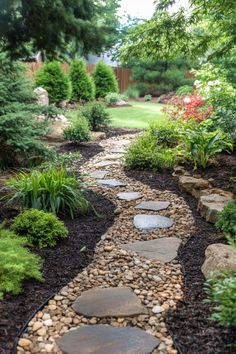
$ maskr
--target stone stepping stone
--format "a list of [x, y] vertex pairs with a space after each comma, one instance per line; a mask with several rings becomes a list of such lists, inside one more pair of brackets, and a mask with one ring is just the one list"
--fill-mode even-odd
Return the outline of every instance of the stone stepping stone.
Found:
[[136, 228], [143, 230], [150, 231], [154, 229], [161, 228], [168, 228], [172, 226], [173, 226], [174, 222], [172, 219], [162, 216], [158, 215], [150, 215], [141, 214], [134, 216], [134, 224]]
[[106, 160], [99, 162], [94, 165], [97, 167], [104, 167], [113, 165], [117, 165], [120, 163], [117, 161], [113, 161]]
[[134, 200], [139, 199], [143, 196], [142, 195], [140, 192], [124, 192], [122, 193], [118, 193], [117, 195], [119, 199], [123, 200], [130, 201]]
[[158, 211], [166, 209], [169, 207], [170, 203], [166, 201], [144, 201], [139, 204], [140, 205], [135, 206], [135, 209], [141, 209], [145, 210]]
[[108, 171], [98, 170], [96, 171], [94, 171], [90, 173], [90, 177], [98, 179], [104, 178], [109, 172]]
[[110, 155], [105, 155], [104, 158], [106, 160], [117, 160], [121, 159], [124, 155], [125, 154], [108, 154]]
[[156, 347], [160, 345], [160, 340], [141, 329], [130, 327], [117, 328], [109, 325], [93, 325], [81, 327], [75, 330], [71, 330], [62, 336], [62, 338], [57, 341], [57, 343], [64, 354], [149, 354], [153, 352]]
[[125, 186], [127, 185], [115, 179], [98, 179], [97, 182], [100, 185], [110, 187], [120, 187]]
[[114, 288], [96, 288], [83, 292], [79, 298], [75, 302], [72, 307], [76, 313], [81, 314], [88, 317], [116, 317], [133, 316], [141, 314], [146, 314], [147, 312], [146, 308], [142, 304], [139, 298], [133, 292], [130, 288], [126, 287], [118, 287]]
[[120, 146], [113, 148], [111, 151], [111, 153], [115, 154], [119, 153], [117, 154], [124, 154], [126, 151], [127, 150], [123, 147], [118, 147]]
[[131, 143], [130, 140], [122, 139], [124, 140], [119, 140], [114, 142], [114, 144], [115, 144], [120, 147], [121, 146], [125, 146], [130, 144]]
[[145, 257], [152, 260], [158, 260], [162, 262], [162, 263], [166, 263], [171, 261], [176, 258], [181, 241], [179, 238], [173, 237], [165, 237], [149, 241], [145, 241], [126, 244], [121, 245], [122, 249], [129, 251], [133, 251], [137, 253], [141, 256]]

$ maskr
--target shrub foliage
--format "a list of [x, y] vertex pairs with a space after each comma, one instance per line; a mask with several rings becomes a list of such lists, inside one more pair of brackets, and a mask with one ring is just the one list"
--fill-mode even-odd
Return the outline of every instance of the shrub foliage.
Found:
[[105, 63], [101, 61], [97, 63], [93, 76], [95, 84], [96, 92], [96, 98], [105, 98], [105, 97], [108, 93], [113, 92], [117, 93], [118, 91], [118, 85], [116, 77], [111, 67], [105, 64]]
[[35, 209], [29, 209], [18, 215], [14, 220], [12, 225], [12, 229], [17, 235], [24, 236], [28, 239], [29, 243], [41, 247], [39, 248], [50, 247], [54, 247], [60, 239], [64, 238], [68, 236], [68, 231], [63, 222], [58, 219], [54, 214]]
[[87, 119], [92, 129], [92, 130], [96, 130], [101, 129], [109, 125], [110, 121], [111, 121], [110, 116], [107, 109], [106, 109], [105, 105], [99, 102], [93, 102], [86, 104], [81, 110], [81, 114]]
[[0, 230], [0, 298], [2, 300], [5, 293], [19, 294], [22, 290], [22, 284], [24, 280], [33, 278], [39, 281], [42, 281], [42, 276], [41, 272], [42, 262], [40, 258], [34, 254], [29, 251], [25, 246], [28, 244], [25, 238], [16, 236], [12, 231], [6, 230], [1, 227]]
[[93, 100], [95, 96], [95, 87], [94, 83], [92, 79], [87, 73], [85, 64], [83, 60], [74, 60], [71, 65], [70, 70], [71, 88], [72, 90], [71, 95], [71, 99], [75, 101], [79, 101], [81, 100], [86, 102], [89, 101]]
[[78, 115], [78, 116], [71, 126], [67, 127], [63, 132], [65, 139], [77, 144], [91, 140], [89, 125], [88, 121], [84, 116]]

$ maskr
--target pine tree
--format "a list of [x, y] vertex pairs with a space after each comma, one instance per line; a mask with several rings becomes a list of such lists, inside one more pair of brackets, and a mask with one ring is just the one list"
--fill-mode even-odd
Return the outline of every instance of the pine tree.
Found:
[[53, 61], [45, 64], [37, 73], [35, 82], [36, 86], [42, 87], [48, 91], [49, 99], [50, 103], [57, 103], [64, 100], [69, 98], [69, 79], [63, 71], [61, 67], [59, 62]]
[[88, 75], [86, 71], [86, 67], [84, 62], [81, 58], [81, 60], [74, 60], [71, 65], [70, 70], [70, 74], [71, 84], [72, 90], [71, 99], [75, 101], [79, 101], [82, 100], [87, 102], [93, 100], [95, 96], [95, 87], [92, 78]]
[[118, 92], [118, 83], [115, 75], [111, 67], [105, 64], [105, 63], [101, 61], [99, 62], [98, 62], [95, 68], [93, 75], [95, 85], [96, 93], [96, 98], [103, 98], [109, 93]]

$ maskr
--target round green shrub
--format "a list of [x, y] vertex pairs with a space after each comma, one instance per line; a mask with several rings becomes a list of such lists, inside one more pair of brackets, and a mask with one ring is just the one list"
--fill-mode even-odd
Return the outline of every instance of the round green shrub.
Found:
[[89, 128], [89, 124], [87, 120], [84, 116], [78, 116], [76, 120], [76, 121], [73, 122], [72, 125], [66, 128], [65, 129], [63, 133], [65, 139], [70, 141], [76, 144], [87, 141], [91, 140], [90, 130]]
[[92, 102], [85, 105], [85, 106], [81, 108], [81, 114], [86, 118], [90, 125], [93, 131], [94, 130], [101, 129], [109, 125], [111, 120], [108, 112], [106, 109], [105, 105], [99, 102]]
[[224, 209], [220, 212], [218, 214], [218, 219], [216, 223], [216, 227], [220, 230], [226, 235], [224, 236], [236, 238], [236, 202], [232, 201], [225, 205]]
[[86, 102], [89, 101], [93, 100], [95, 96], [95, 86], [93, 81], [91, 77], [87, 74], [86, 69], [86, 67], [84, 62], [81, 58], [81, 60], [74, 60], [71, 64], [70, 70], [71, 88], [72, 92], [71, 93], [71, 99], [75, 101], [79, 101], [81, 100]]
[[61, 68], [60, 63], [56, 61], [52, 61], [45, 64], [43, 66], [36, 74], [35, 85], [42, 87], [48, 91], [49, 99], [50, 103], [57, 103], [61, 101], [69, 98], [70, 86], [68, 78]]
[[58, 219], [54, 214], [35, 209], [29, 209], [20, 214], [15, 218], [11, 228], [18, 235], [26, 237], [30, 243], [41, 248], [48, 247], [54, 247], [60, 239], [68, 237], [68, 231], [63, 222]]
[[118, 92], [118, 83], [115, 75], [111, 67], [105, 64], [105, 63], [101, 61], [97, 63], [93, 76], [96, 92], [96, 98], [105, 98], [106, 95], [111, 92]]
[[110, 93], [105, 96], [105, 101], [108, 106], [117, 105], [115, 104], [121, 100], [121, 96], [117, 93], [113, 92], [115, 93]]
[[148, 94], [144, 96], [144, 100], [147, 102], [152, 100], [152, 95], [150, 94]]

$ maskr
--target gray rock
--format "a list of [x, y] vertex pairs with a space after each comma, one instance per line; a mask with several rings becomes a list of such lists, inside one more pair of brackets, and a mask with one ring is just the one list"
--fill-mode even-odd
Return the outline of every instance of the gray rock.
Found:
[[222, 244], [213, 244], [208, 246], [205, 252], [205, 260], [203, 264], [201, 269], [203, 273], [206, 278], [210, 278], [213, 276], [215, 276], [220, 273], [227, 270], [236, 270], [236, 252], [233, 247], [228, 245]]
[[154, 211], [158, 211], [166, 209], [169, 207], [170, 203], [166, 201], [144, 201], [135, 207], [135, 209], [151, 210]]
[[122, 193], [118, 193], [117, 195], [119, 199], [123, 200], [130, 201], [134, 200], [139, 199], [143, 196], [142, 195], [140, 192], [124, 192]]
[[60, 348], [64, 354], [136, 354], [151, 354], [160, 343], [159, 339], [138, 328], [128, 327], [118, 328], [105, 325], [92, 325], [90, 326], [85, 326], [78, 329], [69, 331], [60, 339], [57, 342]]
[[222, 211], [224, 207], [228, 202], [232, 200], [232, 198], [231, 194], [227, 195], [211, 194], [209, 195], [204, 195], [200, 197], [198, 205], [198, 211], [200, 212], [201, 216], [205, 218], [208, 222], [214, 223], [218, 220], [217, 219], [218, 212]]
[[111, 153], [118, 154], [116, 153], [121, 154], [122, 154], [126, 152], [125, 148], [123, 147], [118, 147], [120, 146], [113, 148], [111, 151]]
[[123, 139], [121, 140], [114, 141], [116, 142], [114, 143], [118, 146], [125, 146], [130, 144], [130, 140], [125, 139], [127, 140]]
[[96, 171], [94, 171], [90, 173], [90, 175], [92, 178], [96, 178], [100, 179], [105, 177], [109, 172], [108, 171], [98, 170]]
[[36, 94], [37, 98], [38, 104], [43, 106], [44, 105], [49, 105], [49, 99], [47, 90], [45, 90], [45, 89], [41, 87], [38, 87], [34, 89], [34, 93]]
[[104, 167], [108, 166], [115, 165], [119, 164], [119, 162], [115, 161], [104, 160], [104, 161], [99, 162], [94, 165], [97, 167]]
[[99, 185], [110, 187], [117, 187], [126, 186], [125, 184], [117, 180], [113, 179], [101, 179], [97, 180], [97, 182]]
[[112, 153], [114, 154], [109, 154], [104, 156], [104, 160], [117, 160], [121, 159], [124, 155], [125, 154], [116, 154]]
[[181, 239], [174, 237], [162, 237], [164, 238], [154, 239], [156, 240], [138, 242], [127, 244], [122, 244], [122, 249], [129, 251], [133, 251], [137, 253], [141, 256], [145, 257], [152, 260], [158, 260], [162, 262], [162, 263], [166, 263], [172, 261], [177, 255], [178, 249], [181, 243]]
[[137, 296], [133, 292], [130, 288], [126, 287], [119, 287], [115, 288], [96, 288], [83, 292], [73, 305], [75, 312], [82, 315], [90, 317], [115, 317], [132, 316], [147, 313], [147, 312], [144, 306], [142, 306], [141, 302]]
[[157, 228], [168, 228], [172, 226], [173, 226], [174, 222], [172, 219], [162, 216], [158, 215], [151, 215], [139, 214], [134, 217], [134, 224], [136, 228], [148, 231], [150, 231]]

